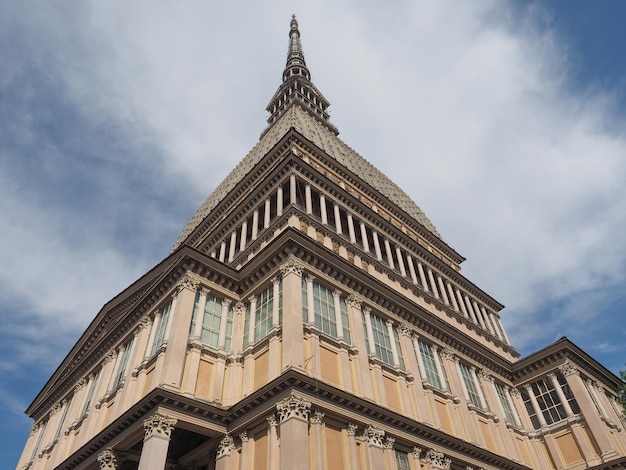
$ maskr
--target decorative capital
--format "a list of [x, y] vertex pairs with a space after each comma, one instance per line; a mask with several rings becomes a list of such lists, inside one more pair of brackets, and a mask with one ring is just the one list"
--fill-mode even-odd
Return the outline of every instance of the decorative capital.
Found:
[[383, 444], [383, 448], [386, 449], [393, 449], [395, 442], [395, 438], [391, 437], [387, 436], [389, 437], [386, 437], [384, 442]]
[[250, 295], [247, 300], [248, 300], [249, 303], [252, 304], [257, 302], [257, 296], [255, 295]]
[[200, 294], [201, 295], [206, 296], [210, 293], [210, 289], [208, 287], [204, 286], [200, 286], [199, 290]]
[[347, 305], [354, 308], [359, 309], [361, 308], [362, 300], [353, 294], [351, 294], [347, 297], [346, 301]]
[[239, 434], [239, 438], [243, 444], [243, 442], [248, 442], [249, 440], [249, 436], [248, 432], [244, 430], [244, 431]]
[[458, 359], [453, 350], [447, 347], [440, 349], [440, 353], [442, 357], [443, 358], [452, 361], [457, 361]]
[[386, 433], [382, 429], [368, 424], [364, 431], [363, 437], [367, 440], [369, 445], [380, 447], [384, 446], [383, 439]]
[[309, 283], [313, 283], [316, 278], [317, 277], [312, 274], [307, 274], [306, 277], [306, 282]]
[[231, 299], [225, 298], [223, 299], [222, 300], [222, 305], [226, 307], [227, 309], [230, 308], [231, 305], [233, 301]]
[[297, 258], [293, 256], [290, 256], [287, 262], [280, 267], [281, 272], [283, 277], [287, 276], [289, 274], [295, 274], [301, 277], [303, 272], [303, 268], [304, 266], [302, 262]]
[[312, 402], [306, 401], [301, 397], [299, 397], [292, 395], [279, 402], [276, 405], [279, 417], [281, 423], [290, 418], [295, 417], [305, 420], [308, 420], [308, 418]]
[[280, 283], [281, 279], [281, 278], [278, 274], [271, 279], [271, 282], [275, 285]]
[[52, 407], [50, 413], [50, 415], [54, 415], [54, 414], [58, 413], [58, 412], [61, 408], [61, 404], [60, 402], [56, 402]]
[[277, 418], [276, 420], [276, 415], [272, 413], [266, 419], [270, 427], [273, 427], [278, 425]]
[[434, 449], [429, 449], [426, 454], [425, 461], [429, 463], [432, 470], [450, 470], [451, 466], [451, 459], [447, 458], [443, 453]]
[[225, 434], [224, 438], [220, 442], [217, 452], [217, 458], [219, 458], [226, 455], [230, 455], [231, 450], [235, 448], [234, 440], [229, 434]]
[[150, 316], [148, 315], [143, 315], [139, 321], [137, 325], [137, 332], [139, 332], [146, 328], [150, 326], [152, 322]]
[[399, 329], [400, 334], [404, 336], [411, 337], [412, 333], [412, 331], [410, 325], [407, 323], [405, 322], [400, 324]]
[[198, 288], [199, 282], [193, 279], [187, 275], [186, 275], [178, 282], [174, 291], [174, 297], [176, 297], [182, 290], [187, 289], [195, 292]]
[[341, 296], [342, 292], [341, 290], [335, 289], [332, 293], [334, 299], [339, 298]]
[[411, 454], [413, 458], [419, 460], [422, 453], [423, 452], [422, 449], [416, 446], [414, 446], [412, 451]]
[[99, 470], [116, 470], [118, 462], [117, 461], [117, 457], [115, 453], [111, 448], [107, 448], [96, 457], [99, 463]]
[[492, 383], [496, 382], [491, 372], [487, 369], [479, 369], [477, 373], [478, 377], [488, 382]]
[[388, 327], [393, 327], [394, 325], [394, 321], [390, 319], [387, 319], [386, 322], [385, 322]]
[[578, 369], [575, 365], [575, 364], [568, 360], [563, 365], [559, 366], [559, 370], [563, 373], [563, 375], [567, 377], [567, 376], [575, 374], [576, 375], [580, 375], [580, 371]]
[[144, 421], [144, 428], [145, 432], [144, 439], [145, 440], [151, 437], [160, 437], [169, 440], [172, 431], [177, 423], [177, 419], [171, 418], [163, 414], [157, 412], [151, 417]]
[[38, 430], [39, 429], [39, 425], [37, 424], [33, 424], [30, 429], [29, 432], [29, 436], [34, 436]]
[[357, 424], [349, 423], [346, 429], [347, 435], [350, 436], [355, 436], [358, 428]]
[[246, 308], [245, 304], [241, 301], [237, 301], [239, 302], [236, 302], [233, 308], [235, 314], [241, 314], [245, 313], [246, 309]]
[[310, 419], [311, 424], [322, 424], [325, 413], [322, 412], [318, 410], [316, 410], [313, 414], [313, 415]]
[[520, 396], [520, 392], [518, 388], [514, 387], [510, 389], [510, 393], [512, 397], [517, 398], [521, 397]]
[[87, 380], [84, 376], [77, 381], [77, 382], [75, 386], [75, 391], [79, 391], [80, 390], [86, 386]]

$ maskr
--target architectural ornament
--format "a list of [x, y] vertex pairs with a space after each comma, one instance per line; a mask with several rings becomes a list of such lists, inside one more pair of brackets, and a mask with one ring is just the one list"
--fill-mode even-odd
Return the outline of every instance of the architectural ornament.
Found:
[[477, 373], [478, 377], [488, 382], [493, 383], [495, 382], [492, 372], [487, 369], [479, 369]]
[[416, 446], [414, 446], [412, 451], [411, 454], [414, 459], [419, 459], [422, 453], [422, 449]]
[[217, 452], [217, 458], [219, 458], [226, 455], [230, 455], [231, 450], [235, 448], [234, 440], [229, 434], [225, 434], [224, 438], [220, 442]]
[[257, 301], [257, 296], [255, 295], [250, 295], [247, 300], [250, 304], [258, 302]]
[[313, 415], [310, 419], [311, 424], [322, 424], [325, 413], [322, 412], [318, 410], [316, 410], [313, 414]]
[[246, 307], [244, 303], [240, 301], [236, 302], [233, 308], [234, 313], [237, 314], [244, 314], [246, 310]]
[[386, 449], [393, 449], [395, 442], [395, 438], [387, 436], [383, 444], [383, 448]]
[[297, 258], [293, 256], [290, 256], [287, 262], [280, 267], [281, 272], [283, 277], [287, 275], [292, 273], [297, 275], [301, 277], [303, 272], [303, 268], [304, 266], [302, 262]]
[[510, 393], [513, 398], [518, 398], [520, 397], [520, 393], [518, 388], [513, 387], [513, 388], [510, 389]]
[[56, 402], [52, 407], [50, 413], [50, 415], [53, 415], [57, 413], [61, 408], [62, 407], [61, 402]]
[[292, 395], [277, 403], [276, 407], [278, 412], [279, 420], [281, 423], [287, 419], [292, 417], [296, 417], [304, 420], [308, 420], [308, 418], [312, 402], [306, 401], [301, 397], [299, 397]]
[[278, 425], [277, 418], [276, 420], [276, 415], [272, 413], [266, 419], [270, 427], [273, 427]]
[[118, 464], [116, 454], [111, 448], [107, 448], [96, 457], [99, 463], [99, 470], [115, 470], [118, 468], [117, 465]]
[[407, 323], [401, 323], [399, 327], [399, 331], [401, 335], [409, 337], [411, 337], [412, 333], [412, 331], [410, 325]]
[[355, 436], [358, 428], [357, 424], [349, 423], [346, 429], [347, 435], [350, 436]]
[[452, 361], [458, 361], [458, 357], [456, 356], [454, 352], [451, 348], [446, 347], [441, 349], [440, 350], [440, 351], [442, 358]]
[[369, 445], [377, 446], [382, 448], [384, 444], [383, 439], [385, 435], [385, 431], [383, 429], [370, 425], [368, 425], [365, 429], [363, 434], [363, 438], [367, 440]]
[[563, 374], [566, 377], [573, 374], [578, 375], [580, 375], [580, 371], [578, 369], [575, 365], [575, 364], [568, 360], [563, 364], [559, 367], [559, 369]]
[[354, 308], [359, 309], [361, 308], [362, 300], [355, 295], [351, 294], [347, 297], [346, 301], [347, 305]]
[[86, 377], [81, 377], [77, 382], [75, 386], [75, 392], [77, 392], [86, 386], [87, 382], [87, 381]]
[[173, 297], [176, 298], [180, 292], [184, 289], [188, 289], [195, 292], [198, 288], [199, 282], [186, 274], [182, 279], [180, 279], [176, 286], [174, 290]]
[[145, 433], [144, 440], [154, 436], [169, 439], [172, 431], [177, 423], [177, 419], [171, 418], [163, 414], [157, 412], [151, 417], [144, 421], [144, 427]]
[[450, 470], [451, 466], [451, 459], [447, 458], [443, 453], [434, 449], [430, 449], [426, 452], [425, 461], [429, 463], [432, 470]]
[[249, 440], [249, 436], [248, 432], [244, 430], [244, 431], [239, 434], [239, 438], [243, 444], [243, 442], [248, 442]]
[[231, 299], [226, 298], [222, 299], [222, 305], [226, 306], [226, 308], [230, 308], [231, 305], [233, 301], [232, 300], [232, 299]]

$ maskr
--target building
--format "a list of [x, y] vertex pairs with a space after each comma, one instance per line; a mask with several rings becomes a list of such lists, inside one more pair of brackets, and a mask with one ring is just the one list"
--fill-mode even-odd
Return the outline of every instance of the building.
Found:
[[301, 50], [299, 26], [293, 17], [289, 33], [289, 51], [282, 83], [266, 108], [271, 115], [258, 143], [198, 209], [165, 259], [105, 305], [26, 411], [35, 421], [17, 468], [21, 470], [66, 469], [197, 469], [402, 469], [609, 469], [626, 467], [626, 422], [617, 400], [618, 378], [566, 338], [522, 359], [509, 341], [500, 320], [501, 304], [462, 275], [462, 256], [445, 243], [429, 219], [401, 189], [339, 139], [327, 111], [329, 103], [313, 84]]

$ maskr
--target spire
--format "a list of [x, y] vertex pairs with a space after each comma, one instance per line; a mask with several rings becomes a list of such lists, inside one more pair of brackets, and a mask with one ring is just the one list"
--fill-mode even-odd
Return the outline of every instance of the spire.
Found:
[[331, 105], [312, 83], [309, 69], [307, 68], [301, 44], [299, 26], [294, 14], [290, 21], [289, 40], [289, 46], [286, 64], [283, 74], [283, 81], [265, 109], [270, 113], [268, 120], [268, 127], [263, 134], [292, 106], [297, 104], [333, 133], [337, 136], [338, 130], [330, 123], [327, 108]]
[[289, 38], [289, 48], [286, 66], [283, 75], [283, 83], [291, 76], [296, 75], [304, 76], [308, 80], [310, 80], [310, 73], [306, 65], [300, 40], [300, 34], [297, 21], [295, 15], [292, 15], [290, 26]]

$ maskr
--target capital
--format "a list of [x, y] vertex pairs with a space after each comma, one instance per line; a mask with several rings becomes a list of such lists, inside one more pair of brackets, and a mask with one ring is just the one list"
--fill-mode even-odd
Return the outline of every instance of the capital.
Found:
[[488, 382], [492, 383], [496, 382], [491, 372], [487, 369], [480, 369], [477, 374], [478, 376], [479, 377]]
[[400, 324], [399, 329], [400, 334], [404, 336], [411, 337], [412, 332], [411, 328], [409, 324], [404, 322]]
[[380, 447], [383, 447], [384, 444], [383, 439], [386, 433], [382, 429], [368, 424], [364, 431], [363, 437], [367, 440], [369, 445]]
[[563, 373], [564, 376], [575, 375], [580, 375], [580, 371], [578, 369], [575, 364], [568, 360], [563, 365], [559, 366], [559, 370]]
[[295, 274], [301, 277], [303, 272], [303, 268], [304, 266], [302, 262], [297, 258], [293, 256], [290, 256], [287, 262], [280, 267], [281, 272], [283, 277], [289, 274]]
[[272, 413], [266, 419], [268, 423], [269, 426], [272, 427], [277, 426], [278, 424], [276, 417], [276, 415]]
[[361, 308], [361, 304], [362, 302], [360, 298], [353, 294], [351, 294], [346, 298], [346, 303], [351, 307], [359, 309]]
[[346, 429], [346, 432], [348, 436], [355, 436], [358, 428], [357, 424], [349, 423]]
[[305, 400], [301, 397], [292, 395], [279, 402], [276, 405], [279, 417], [281, 423], [290, 418], [295, 417], [305, 420], [308, 420], [308, 418], [311, 406], [311, 402]]
[[430, 465], [431, 469], [436, 470], [449, 470], [451, 467], [451, 459], [447, 458], [443, 453], [434, 449], [429, 449], [426, 454], [425, 459]]
[[313, 414], [313, 415], [310, 419], [311, 424], [322, 424], [325, 413], [322, 412], [318, 410], [316, 410]]
[[442, 358], [453, 361], [457, 361], [458, 359], [454, 353], [455, 352], [451, 349], [446, 347], [446, 348], [441, 349], [440, 351]]
[[118, 462], [117, 461], [117, 457], [115, 453], [111, 448], [107, 448], [96, 457], [99, 463], [99, 470], [116, 470]]
[[239, 438], [243, 444], [243, 442], [248, 442], [249, 440], [249, 436], [248, 432], [244, 430], [244, 431], [239, 434]]
[[241, 314], [245, 313], [246, 309], [246, 307], [244, 303], [240, 301], [236, 302], [233, 308], [235, 314]]
[[217, 452], [217, 458], [219, 458], [226, 455], [230, 455], [231, 450], [235, 448], [234, 440], [229, 434], [225, 434], [224, 438], [220, 442]]
[[393, 449], [395, 442], [395, 438], [387, 436], [383, 444], [383, 448], [386, 449]]
[[195, 292], [198, 289], [199, 282], [186, 275], [177, 283], [174, 294], [175, 298], [182, 290], [187, 289]]
[[414, 446], [412, 451], [411, 454], [414, 459], [419, 459], [422, 453], [422, 449], [416, 446]]
[[151, 417], [144, 421], [144, 428], [145, 432], [144, 439], [145, 440], [151, 437], [160, 437], [169, 440], [172, 431], [177, 423], [177, 419], [171, 418], [163, 414], [157, 412]]

